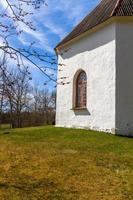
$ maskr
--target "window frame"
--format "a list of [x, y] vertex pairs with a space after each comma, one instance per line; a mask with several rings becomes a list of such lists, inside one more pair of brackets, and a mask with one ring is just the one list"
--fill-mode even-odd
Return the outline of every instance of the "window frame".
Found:
[[[73, 82], [73, 108], [71, 109], [76, 110], [86, 110], [87, 108], [87, 75], [85, 71], [81, 69], [77, 71], [74, 77]], [[85, 73], [86, 77], [86, 106], [77, 106], [77, 85], [78, 77], [79, 77], [81, 73]]]

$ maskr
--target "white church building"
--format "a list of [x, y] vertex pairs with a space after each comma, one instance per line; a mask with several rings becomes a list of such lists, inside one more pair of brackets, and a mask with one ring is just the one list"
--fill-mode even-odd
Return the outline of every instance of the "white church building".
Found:
[[56, 117], [56, 127], [67, 127], [89, 129], [124, 135], [133, 136], [133, 0], [102, 0], [100, 4], [78, 25], [74, 29], [71, 33], [56, 46], [56, 51], [58, 55], [59, 64], [58, 69], [57, 102]]

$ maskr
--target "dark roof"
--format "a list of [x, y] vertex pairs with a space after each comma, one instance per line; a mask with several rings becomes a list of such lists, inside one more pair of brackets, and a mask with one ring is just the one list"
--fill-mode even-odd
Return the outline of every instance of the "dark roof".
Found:
[[100, 24], [110, 18], [114, 16], [133, 16], [133, 0], [102, 0], [100, 4], [88, 15], [82, 20], [80, 24], [75, 27], [72, 32], [61, 41], [56, 47], [56, 48], [62, 45], [78, 36], [87, 31]]

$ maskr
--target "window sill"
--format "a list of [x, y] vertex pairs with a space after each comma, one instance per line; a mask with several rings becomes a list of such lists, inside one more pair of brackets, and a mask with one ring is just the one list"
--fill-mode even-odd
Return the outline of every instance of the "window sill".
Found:
[[81, 110], [82, 111], [83, 110], [87, 110], [87, 108], [85, 107], [72, 107], [74, 108], [70, 109], [75, 111], [78, 110], [76, 111]]

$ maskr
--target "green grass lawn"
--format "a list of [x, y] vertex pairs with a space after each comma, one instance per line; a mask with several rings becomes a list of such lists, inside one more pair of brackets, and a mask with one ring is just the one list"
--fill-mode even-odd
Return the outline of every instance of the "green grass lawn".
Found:
[[9, 134], [5, 134], [6, 130], [0, 130], [0, 200], [77, 200], [133, 200], [133, 139], [109, 135], [104, 133], [99, 133], [91, 131], [67, 129], [48, 127], [39, 127], [37, 128], [18, 129], [12, 130]]

